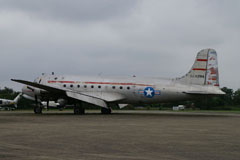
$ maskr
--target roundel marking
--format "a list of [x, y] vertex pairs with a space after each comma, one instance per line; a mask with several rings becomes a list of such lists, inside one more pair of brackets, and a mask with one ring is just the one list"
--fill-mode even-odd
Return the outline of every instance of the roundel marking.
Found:
[[154, 97], [155, 93], [154, 89], [151, 87], [146, 87], [144, 90], [144, 95], [149, 98], [150, 98]]

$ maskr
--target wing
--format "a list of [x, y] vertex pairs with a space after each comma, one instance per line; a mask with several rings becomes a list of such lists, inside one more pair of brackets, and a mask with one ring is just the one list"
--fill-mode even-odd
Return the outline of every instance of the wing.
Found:
[[121, 94], [117, 93], [99, 92], [80, 92], [74, 91], [64, 88], [58, 88], [54, 86], [50, 86], [32, 82], [23, 80], [11, 79], [13, 81], [27, 85], [41, 89], [42, 89], [50, 93], [51, 94], [59, 94], [63, 95], [63, 94], [68, 97], [71, 98], [85, 102], [96, 105], [102, 107], [107, 108], [107, 103], [120, 101], [121, 100], [125, 99], [125, 97]]
[[90, 97], [95, 97], [101, 99], [102, 99], [107, 102], [117, 102], [122, 100], [126, 98], [125, 96], [119, 93], [113, 92], [81, 92], [82, 94], [92, 96]]
[[27, 85], [41, 89], [45, 90], [49, 92], [53, 92], [57, 93], [56, 92], [60, 93], [64, 93], [64, 90], [56, 88], [56, 87], [49, 86], [41, 84], [28, 81], [23, 80], [11, 79], [13, 81]]

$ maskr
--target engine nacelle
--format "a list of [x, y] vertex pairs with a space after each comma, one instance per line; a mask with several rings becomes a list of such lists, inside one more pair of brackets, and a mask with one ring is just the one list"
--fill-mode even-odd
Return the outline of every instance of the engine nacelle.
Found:
[[58, 99], [57, 102], [58, 103], [60, 107], [64, 107], [67, 103], [67, 100], [63, 99]]
[[34, 87], [28, 86], [24, 86], [22, 89], [22, 93], [29, 96], [34, 97], [36, 96], [34, 95], [39, 96], [43, 93], [41, 92], [45, 92], [42, 90]]

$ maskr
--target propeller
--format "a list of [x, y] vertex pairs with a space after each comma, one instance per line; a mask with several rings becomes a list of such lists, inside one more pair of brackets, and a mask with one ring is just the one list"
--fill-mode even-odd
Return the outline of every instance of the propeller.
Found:
[[47, 110], [49, 110], [49, 100], [47, 100]]

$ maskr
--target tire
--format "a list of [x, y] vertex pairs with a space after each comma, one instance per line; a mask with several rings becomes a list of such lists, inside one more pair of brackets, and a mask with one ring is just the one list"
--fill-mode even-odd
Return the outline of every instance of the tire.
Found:
[[80, 109], [80, 113], [81, 115], [85, 114], [85, 110], [82, 106]]
[[35, 107], [34, 109], [34, 113], [37, 114], [42, 114], [42, 107]]
[[74, 114], [77, 115], [80, 113], [79, 108], [78, 107], [74, 107]]
[[111, 110], [112, 112], [111, 108], [103, 108], [102, 106], [101, 111], [101, 113], [104, 114], [111, 114]]
[[78, 115], [82, 115], [85, 114], [85, 108], [83, 108], [81, 104], [77, 104], [74, 108], [74, 114]]

